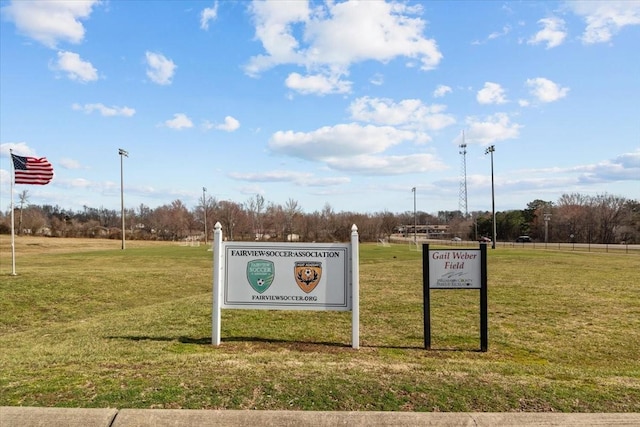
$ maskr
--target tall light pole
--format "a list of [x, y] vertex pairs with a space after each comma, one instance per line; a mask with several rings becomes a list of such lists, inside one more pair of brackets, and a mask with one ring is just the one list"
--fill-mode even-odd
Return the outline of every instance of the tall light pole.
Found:
[[123, 187], [124, 183], [123, 178], [123, 157], [128, 157], [128, 152], [120, 148], [118, 152], [120, 156], [121, 160], [121, 206], [122, 230], [122, 238], [121, 249], [124, 250], [125, 248], [125, 215], [124, 206]]
[[551, 219], [551, 216], [553, 216], [549, 213], [544, 213], [545, 231], [545, 249], [548, 242], [548, 224]]
[[202, 188], [203, 192], [203, 201], [204, 221], [204, 240], [205, 246], [207, 243], [207, 213], [206, 192], [206, 188], [204, 187]]
[[413, 187], [412, 190], [414, 197], [414, 243], [417, 244], [417, 226], [416, 207], [416, 187]]
[[485, 155], [490, 153], [491, 157], [491, 175], [492, 197], [492, 222], [493, 224], [492, 249], [495, 249], [496, 241], [496, 224], [495, 203], [494, 180], [493, 154], [495, 150], [495, 146], [491, 144], [485, 151]]

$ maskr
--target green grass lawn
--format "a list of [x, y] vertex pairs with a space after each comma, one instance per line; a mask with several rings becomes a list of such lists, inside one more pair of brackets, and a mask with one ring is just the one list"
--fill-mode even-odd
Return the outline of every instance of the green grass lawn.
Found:
[[0, 405], [79, 407], [439, 411], [486, 411], [640, 412], [640, 258], [637, 253], [619, 254], [500, 248], [488, 251], [489, 320], [489, 351], [479, 352], [479, 296], [477, 290], [432, 290], [432, 350], [424, 350], [422, 307], [422, 254], [403, 245], [382, 246], [363, 244], [360, 249], [360, 349], [351, 349], [351, 312], [239, 310], [222, 310], [222, 345], [211, 346], [212, 254], [206, 246], [184, 247], [171, 243], [129, 242], [124, 252], [117, 241], [16, 238], [17, 276], [11, 276], [10, 236], [0, 236]]

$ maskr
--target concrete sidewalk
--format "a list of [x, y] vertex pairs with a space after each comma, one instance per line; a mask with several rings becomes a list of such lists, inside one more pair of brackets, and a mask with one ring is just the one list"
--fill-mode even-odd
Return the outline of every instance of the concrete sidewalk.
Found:
[[71, 408], [17, 407], [0, 407], [0, 427], [25, 427], [48, 426], [81, 427], [116, 427], [151, 426], [155, 427], [220, 426], [224, 427], [267, 426], [354, 426], [358, 427], [387, 426], [489, 427], [536, 426], [544, 427], [557, 426], [577, 427], [590, 426], [640, 426], [640, 414], [636, 413], [456, 413], [374, 412], [282, 411], [234, 410], [174, 410], [152, 409], [116, 409], [112, 408], [96, 409]]

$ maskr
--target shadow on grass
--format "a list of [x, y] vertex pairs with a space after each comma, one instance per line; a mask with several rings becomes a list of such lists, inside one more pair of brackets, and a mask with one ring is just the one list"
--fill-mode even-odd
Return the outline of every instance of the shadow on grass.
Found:
[[444, 347], [440, 348], [432, 346], [429, 350], [422, 346], [412, 346], [390, 345], [369, 345], [367, 346], [362, 346], [362, 347], [378, 349], [403, 350], [422, 350], [430, 352], [482, 352], [482, 349], [468, 348], [454, 348]]
[[[341, 347], [351, 347], [351, 345], [342, 343], [328, 342], [316, 342], [278, 339], [274, 339], [257, 337], [225, 337], [222, 342], [249, 342], [261, 344], [288, 344], [297, 346], [312, 345], [318, 346]], [[105, 339], [114, 339], [136, 341], [156, 341], [165, 342], [176, 341], [184, 344], [207, 345], [211, 345], [212, 341], [211, 337], [196, 338], [184, 336], [176, 337], [154, 336], [139, 336], [126, 335], [122, 336], [106, 336]]]
[[176, 338], [169, 337], [147, 336], [107, 336], [103, 338], [110, 339], [119, 340], [142, 341], [175, 341]]
[[[351, 344], [319, 341], [321, 342], [266, 338], [249, 336], [238, 336], [234, 337], [225, 337], [221, 343], [253, 343], [261, 345], [280, 344], [284, 344], [290, 347], [300, 350], [307, 349], [311, 349], [315, 347], [325, 347], [351, 349]], [[135, 341], [156, 341], [165, 342], [176, 341], [184, 344], [205, 345], [212, 345], [211, 337], [207, 337], [197, 338], [184, 336], [176, 337], [152, 336], [132, 336], [107, 336], [106, 339], [117, 339]], [[360, 348], [379, 349], [404, 350], [423, 350], [429, 352], [482, 352], [481, 349], [465, 348], [443, 348], [432, 347], [428, 350], [423, 347], [419, 346], [383, 345], [365, 345]]]

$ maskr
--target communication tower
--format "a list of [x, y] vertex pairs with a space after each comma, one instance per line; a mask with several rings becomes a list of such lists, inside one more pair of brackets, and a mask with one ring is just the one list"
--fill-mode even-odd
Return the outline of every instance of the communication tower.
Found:
[[460, 149], [459, 154], [461, 154], [461, 177], [459, 193], [459, 209], [466, 219], [468, 216], [467, 193], [466, 159], [466, 152], [467, 154], [465, 139], [464, 130], [462, 136], [462, 143], [459, 145]]

